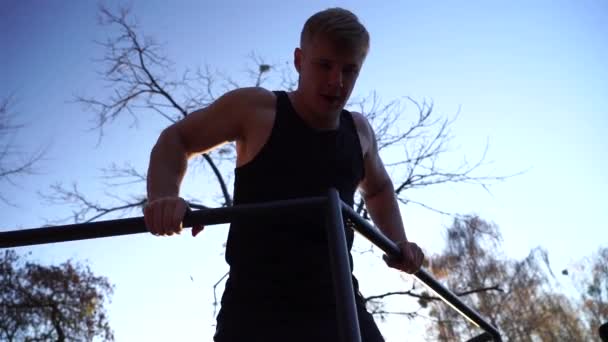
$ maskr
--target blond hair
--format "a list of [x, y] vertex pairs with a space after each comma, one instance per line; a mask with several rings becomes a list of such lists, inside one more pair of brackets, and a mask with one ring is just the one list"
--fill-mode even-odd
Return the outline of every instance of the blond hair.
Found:
[[350, 53], [361, 53], [364, 58], [369, 50], [369, 34], [367, 30], [361, 23], [356, 15], [346, 9], [338, 8], [330, 8], [313, 15], [306, 21], [302, 30], [301, 35], [300, 46], [303, 47], [317, 36], [321, 35], [329, 39], [331, 43], [340, 49]]

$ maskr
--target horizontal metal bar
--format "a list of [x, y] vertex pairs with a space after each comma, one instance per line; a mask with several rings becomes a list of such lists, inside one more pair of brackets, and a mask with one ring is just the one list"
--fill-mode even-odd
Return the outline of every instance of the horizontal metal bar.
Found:
[[[501, 336], [497, 329], [483, 318], [480, 314], [460, 300], [460, 298], [454, 294], [431, 276], [427, 271], [421, 269], [413, 275], [431, 289], [448, 304], [456, 310], [463, 316], [476, 325], [492, 335], [495, 341], [501, 341]], [[343, 203], [342, 205], [343, 211], [347, 217], [354, 221], [356, 230], [381, 249], [390, 257], [400, 258], [400, 248], [377, 229], [359, 215], [349, 206]]]
[[[8, 248], [40, 244], [107, 237], [148, 232], [142, 217], [112, 220], [38, 228], [18, 230], [0, 232], [0, 248]], [[183, 224], [184, 228], [191, 227], [196, 224], [210, 225], [228, 223], [237, 219], [243, 219], [288, 214], [308, 210], [321, 210], [327, 201], [327, 197], [312, 197], [308, 198], [252, 204], [246, 204], [229, 207], [196, 210], [188, 213], [184, 219]]]
[[[8, 248], [22, 246], [114, 236], [147, 232], [142, 216], [135, 218], [123, 219], [29, 229], [0, 232], [0, 248]], [[185, 229], [196, 224], [211, 225], [231, 222], [237, 219], [252, 219], [262, 216], [272, 216], [299, 212], [303, 210], [321, 210], [327, 203], [327, 197], [313, 197], [309, 198], [240, 205], [222, 208], [205, 209], [189, 212], [184, 219], [183, 225]], [[492, 335], [495, 341], [501, 341], [501, 336], [497, 329], [486, 321], [474, 310], [462, 302], [459, 298], [422, 269], [414, 275], [436, 293], [440, 297], [466, 318]], [[355, 229], [390, 256], [395, 257], [400, 257], [399, 247], [356, 213], [351, 207], [341, 202], [343, 213], [356, 223]]]

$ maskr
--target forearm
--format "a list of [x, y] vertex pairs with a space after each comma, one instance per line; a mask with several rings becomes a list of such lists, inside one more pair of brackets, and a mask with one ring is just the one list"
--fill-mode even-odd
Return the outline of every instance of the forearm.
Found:
[[364, 198], [367, 210], [375, 225], [390, 239], [395, 242], [401, 242], [407, 240], [401, 215], [399, 209], [392, 182], [389, 179], [380, 190]]
[[162, 197], [174, 196], [178, 196], [181, 183], [187, 169], [188, 155], [180, 140], [178, 135], [173, 132], [169, 128], [161, 134], [151, 153], [147, 177], [147, 193], [149, 201]]

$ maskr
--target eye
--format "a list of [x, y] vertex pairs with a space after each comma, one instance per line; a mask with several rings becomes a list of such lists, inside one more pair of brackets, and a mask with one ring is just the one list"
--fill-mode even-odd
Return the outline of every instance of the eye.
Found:
[[347, 67], [343, 69], [344, 74], [353, 75], [358, 73], [358, 69], [355, 67]]
[[329, 62], [324, 61], [320, 61], [319, 63], [318, 61], [318, 64], [322, 69], [327, 70], [331, 69], [331, 66]]

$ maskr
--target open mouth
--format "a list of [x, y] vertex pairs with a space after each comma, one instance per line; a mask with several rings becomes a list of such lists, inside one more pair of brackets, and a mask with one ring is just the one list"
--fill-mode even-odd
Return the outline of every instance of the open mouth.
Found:
[[332, 104], [335, 104], [339, 102], [340, 98], [340, 96], [339, 96], [321, 95], [321, 97], [325, 99], [328, 102]]

